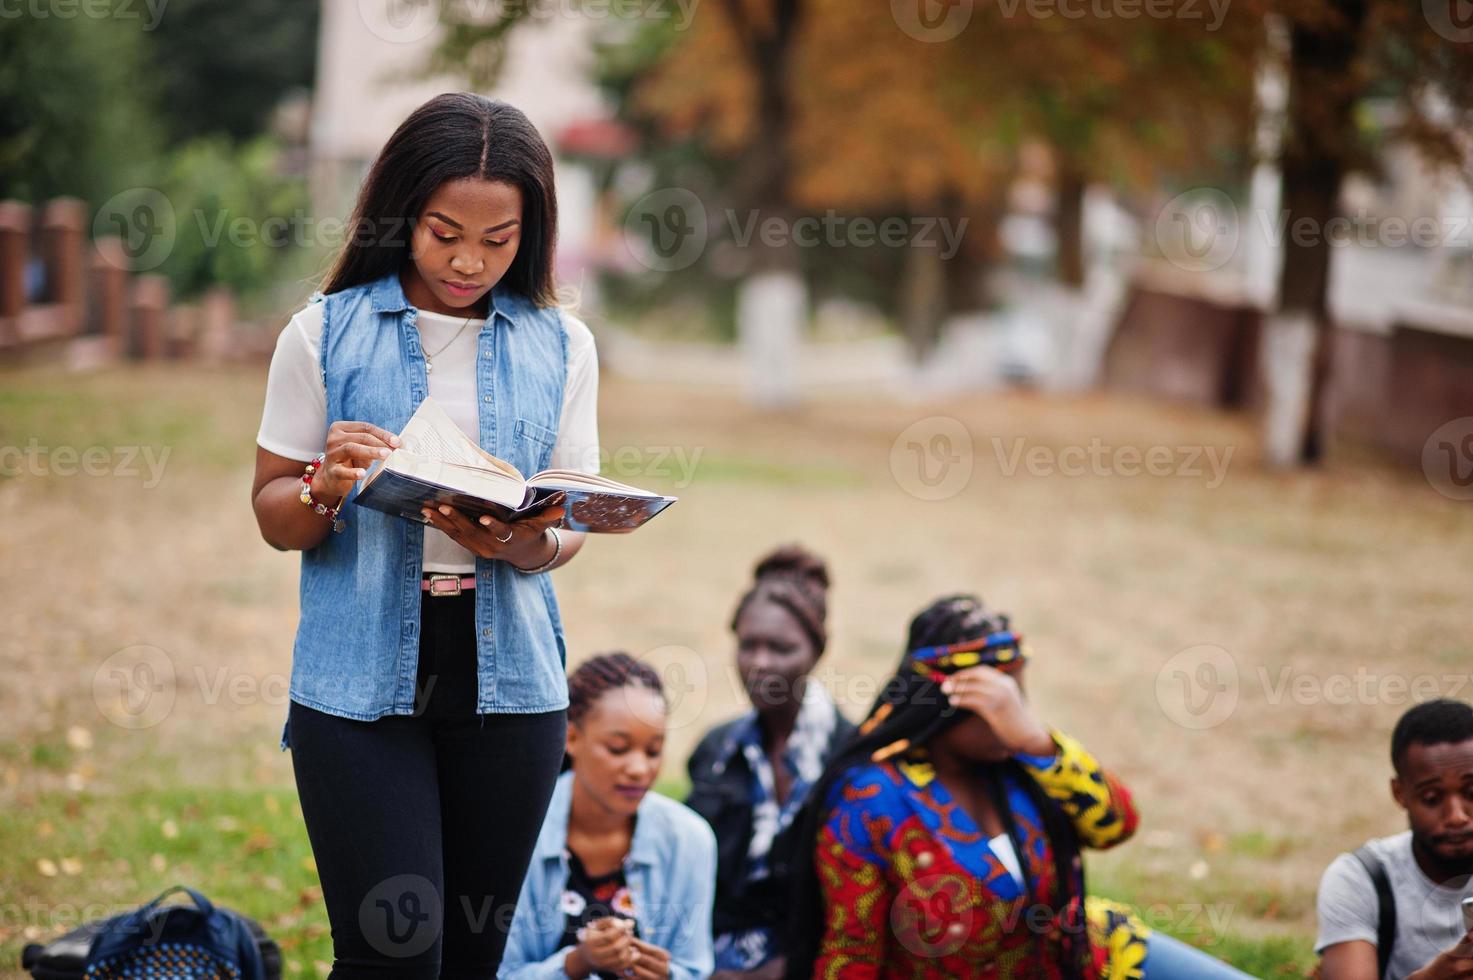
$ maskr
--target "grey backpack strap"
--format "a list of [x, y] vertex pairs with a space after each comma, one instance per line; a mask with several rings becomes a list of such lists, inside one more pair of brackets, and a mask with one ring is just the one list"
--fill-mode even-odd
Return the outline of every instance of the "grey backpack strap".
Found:
[[1353, 853], [1369, 875], [1375, 888], [1378, 902], [1377, 940], [1378, 976], [1385, 978], [1396, 934], [1396, 911], [1394, 898], [1387, 873], [1379, 856], [1364, 844]]

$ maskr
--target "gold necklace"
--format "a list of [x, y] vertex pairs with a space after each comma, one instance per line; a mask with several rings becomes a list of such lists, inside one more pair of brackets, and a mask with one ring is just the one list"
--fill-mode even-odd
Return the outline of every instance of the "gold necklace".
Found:
[[424, 351], [426, 362], [426, 373], [432, 372], [433, 367], [433, 357], [442, 353], [457, 340], [464, 331], [471, 320], [476, 318], [474, 315], [465, 320], [452, 338], [437, 351], [432, 354], [426, 349]]

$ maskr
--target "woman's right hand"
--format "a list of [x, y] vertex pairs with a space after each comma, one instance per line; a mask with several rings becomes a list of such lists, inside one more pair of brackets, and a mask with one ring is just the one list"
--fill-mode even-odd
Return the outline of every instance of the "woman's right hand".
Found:
[[348, 494], [359, 479], [363, 478], [372, 463], [388, 456], [391, 450], [401, 445], [398, 436], [370, 423], [355, 421], [335, 421], [329, 428], [326, 442], [324, 463], [312, 477], [311, 492], [315, 501], [331, 506]]
[[614, 916], [609, 916], [592, 921], [585, 928], [584, 936], [577, 948], [591, 972], [602, 971], [621, 974], [639, 960], [641, 954], [634, 945], [632, 933], [633, 921]]

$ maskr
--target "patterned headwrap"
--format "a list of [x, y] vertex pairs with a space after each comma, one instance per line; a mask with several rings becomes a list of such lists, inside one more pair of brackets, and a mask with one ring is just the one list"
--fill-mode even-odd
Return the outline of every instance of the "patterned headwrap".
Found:
[[906, 658], [911, 670], [937, 679], [976, 666], [983, 665], [1006, 671], [1016, 670], [1027, 662], [1022, 635], [1010, 630], [1000, 630], [977, 639], [947, 645], [924, 647], [909, 652]]
[[[979, 638], [946, 645], [923, 647], [908, 652], [904, 661], [910, 670], [939, 684], [951, 675], [976, 666], [988, 666], [1007, 672], [1015, 672], [1027, 663], [1028, 655], [1024, 647], [1022, 635], [1010, 629], [991, 632]], [[859, 727], [860, 735], [869, 735], [894, 711], [894, 704], [884, 703]], [[875, 751], [871, 761], [879, 762], [911, 749], [909, 739], [901, 739]]]

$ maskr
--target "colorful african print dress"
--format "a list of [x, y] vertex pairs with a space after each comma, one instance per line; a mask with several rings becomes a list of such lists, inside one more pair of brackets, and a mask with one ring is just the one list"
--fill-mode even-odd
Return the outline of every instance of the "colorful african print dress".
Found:
[[[1015, 854], [1006, 836], [991, 841], [940, 782], [922, 752], [854, 768], [829, 794], [830, 816], [820, 834], [815, 860], [824, 901], [824, 930], [813, 976], [838, 980], [871, 977], [954, 977], [1039, 980], [1061, 976], [1064, 925], [1055, 910], [1059, 904], [1052, 850], [1038, 808], [1020, 780], [1031, 777], [1072, 821], [1082, 846], [1108, 849], [1133, 835], [1138, 819], [1129, 794], [1077, 741], [1053, 731], [1059, 751], [1053, 758], [1015, 756], [1026, 775], [1005, 777], [1005, 789], [1022, 855]], [[1091, 897], [1083, 905], [1091, 960], [1101, 980], [1141, 980], [1149, 930], [1124, 907]]]

